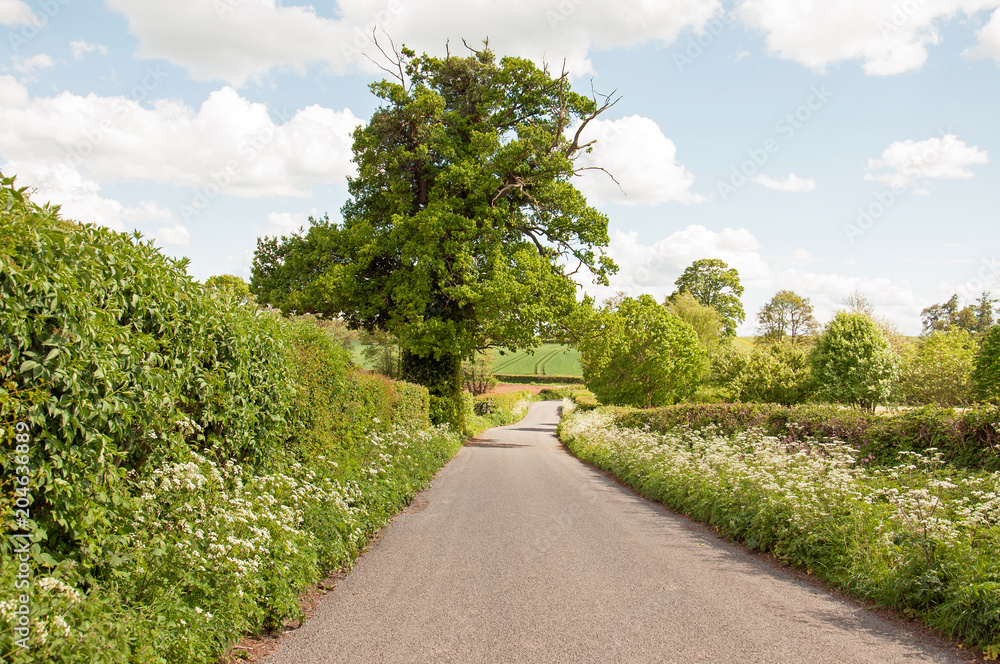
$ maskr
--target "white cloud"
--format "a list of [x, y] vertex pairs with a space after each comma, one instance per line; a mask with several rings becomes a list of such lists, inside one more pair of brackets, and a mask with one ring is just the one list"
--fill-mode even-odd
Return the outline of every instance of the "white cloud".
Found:
[[159, 244], [171, 246], [188, 246], [191, 240], [191, 236], [188, 230], [182, 225], [178, 225], [171, 227], [162, 227], [152, 235]]
[[17, 108], [27, 106], [30, 100], [28, 90], [12, 76], [6, 75], [0, 75], [0, 108]]
[[[581, 144], [597, 139], [590, 153], [581, 155], [577, 163], [579, 167], [603, 167], [608, 173], [597, 170], [584, 171], [575, 183], [592, 202], [610, 201], [626, 205], [655, 204], [671, 201], [683, 203], [697, 203], [707, 199], [690, 191], [695, 178], [684, 166], [677, 161], [675, 144], [663, 134], [655, 121], [639, 116], [630, 116], [616, 120], [596, 120], [590, 123], [581, 137]], [[608, 174], [620, 183], [620, 187]], [[576, 132], [574, 126], [569, 133]]]
[[13, 66], [16, 71], [25, 74], [31, 74], [39, 70], [47, 69], [54, 66], [54, 60], [46, 54], [39, 54], [28, 58], [23, 58], [16, 55], [13, 59]]
[[[295, 233], [301, 228], [308, 228], [309, 224], [308, 218], [310, 215], [305, 213], [272, 212], [268, 216], [268, 221], [279, 234], [288, 235]], [[316, 210], [311, 214], [316, 216]]]
[[1000, 8], [992, 14], [990, 20], [976, 33], [979, 40], [978, 45], [966, 52], [969, 56], [974, 57], [993, 58], [1000, 65]]
[[91, 44], [81, 40], [71, 42], [70, 45], [74, 59], [79, 60], [83, 59], [87, 54], [95, 52], [102, 54], [107, 54], [108, 50], [106, 47], [100, 44]]
[[[825, 323], [841, 308], [843, 297], [857, 290], [868, 294], [877, 311], [897, 322], [906, 333], [916, 334], [919, 330], [919, 311], [927, 304], [919, 300], [908, 283], [887, 278], [871, 278], [819, 272], [802, 269], [805, 265], [821, 261], [806, 250], [798, 249], [789, 257], [776, 258], [772, 266], [761, 254], [761, 244], [748, 229], [727, 229], [717, 232], [698, 225], [693, 225], [650, 244], [640, 243], [637, 233], [615, 232], [607, 249], [620, 268], [619, 273], [611, 277], [609, 287], [586, 285], [586, 291], [600, 301], [621, 290], [632, 297], [646, 292], [661, 300], [675, 290], [674, 282], [688, 265], [701, 258], [719, 258], [738, 271], [745, 290], [742, 299], [747, 318], [739, 330], [739, 334], [754, 335], [757, 327], [756, 313], [778, 290], [789, 289], [811, 299], [818, 320]], [[853, 259], [844, 263], [849, 268], [858, 263]]]
[[[988, 154], [974, 146], [970, 147], [951, 133], [940, 138], [935, 137], [922, 141], [907, 140], [894, 142], [882, 152], [881, 159], [869, 159], [865, 180], [883, 182], [894, 188], [902, 188], [912, 183], [930, 179], [964, 179], [974, 177], [974, 172], [968, 167], [988, 163]], [[881, 169], [890, 169], [891, 172], [876, 173]], [[927, 193], [925, 188], [922, 193]]]
[[529, 0], [501, 2], [493, 0], [376, 0], [336, 1], [337, 20], [320, 17], [312, 6], [283, 6], [275, 0], [176, 0], [166, 3], [143, 0], [109, 0], [109, 6], [127, 15], [130, 31], [141, 40], [138, 55], [149, 58], [164, 58], [187, 69], [196, 78], [204, 80], [223, 79], [239, 87], [279, 66], [300, 69], [311, 63], [323, 63], [337, 73], [360, 69], [372, 72], [372, 66], [359, 52], [378, 53], [370, 43], [373, 27], [389, 32], [397, 44], [404, 43], [418, 51], [442, 53], [449, 38], [454, 50], [460, 50], [462, 37], [475, 45], [488, 35], [497, 51], [557, 63], [565, 59], [571, 72], [578, 75], [592, 71], [588, 56], [590, 49], [632, 45], [647, 41], [672, 42], [683, 28], [701, 30], [709, 19], [721, 12], [719, 0], [674, 0], [662, 3], [634, 0], [609, 3], [578, 0], [544, 4]]
[[116, 200], [102, 196], [100, 185], [94, 180], [81, 175], [79, 171], [65, 164], [59, 163], [44, 164], [12, 161], [3, 165], [4, 176], [16, 175], [18, 186], [29, 186], [36, 189], [32, 196], [36, 203], [50, 202], [61, 206], [61, 214], [64, 218], [73, 219], [81, 222], [98, 224], [120, 231], [130, 230], [141, 224], [154, 221], [170, 223], [176, 221], [174, 213], [154, 202], [148, 201], [141, 202], [137, 207], [128, 207]]
[[0, 25], [18, 25], [30, 23], [34, 18], [33, 12], [28, 5], [21, 0], [0, 0]]
[[160, 100], [148, 109], [132, 98], [80, 96], [65, 92], [50, 98], [34, 98], [25, 105], [23, 87], [0, 77], [0, 100], [13, 100], [0, 109], [0, 155], [7, 160], [41, 167], [62, 164], [80, 172], [83, 179], [104, 183], [124, 181], [148, 181], [200, 188], [225, 180], [225, 194], [249, 197], [272, 196], [305, 196], [315, 184], [341, 182], [353, 172], [351, 132], [360, 121], [348, 109], [338, 111], [313, 105], [275, 122], [264, 105], [247, 101], [229, 87], [216, 91], [196, 110], [176, 101]]
[[790, 0], [743, 0], [734, 10], [745, 23], [766, 33], [768, 48], [780, 56], [820, 71], [831, 64], [848, 60], [862, 61], [865, 72], [871, 75], [892, 75], [920, 68], [927, 59], [927, 47], [942, 42], [938, 26], [962, 14], [971, 14], [1000, 6], [1000, 0], [913, 0], [907, 3], [896, 0], [840, 0], [833, 2]]
[[816, 184], [814, 178], [800, 178], [791, 172], [785, 179], [775, 179], [763, 174], [751, 177], [750, 180], [773, 190], [784, 192], [807, 192], [815, 190]]

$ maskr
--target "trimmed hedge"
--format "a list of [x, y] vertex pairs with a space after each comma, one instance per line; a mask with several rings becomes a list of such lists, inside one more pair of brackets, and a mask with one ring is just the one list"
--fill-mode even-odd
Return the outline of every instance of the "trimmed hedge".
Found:
[[761, 428], [766, 434], [794, 441], [835, 439], [851, 445], [860, 451], [867, 463], [889, 464], [897, 462], [900, 450], [921, 452], [934, 447], [943, 453], [945, 462], [961, 467], [1000, 471], [1000, 406], [985, 405], [963, 412], [930, 406], [898, 413], [876, 414], [826, 405], [785, 406], [777, 404], [718, 403], [714, 404], [685, 404], [656, 409], [628, 411], [617, 416], [616, 423], [621, 426], [637, 428], [647, 427], [660, 433], [684, 425], [697, 429], [713, 426], [728, 436], [753, 428]]
[[[16, 644], [14, 603], [0, 600], [0, 660], [15, 662], [213, 662], [243, 634], [299, 616], [298, 593], [327, 570], [350, 563], [368, 538], [421, 489], [462, 444], [459, 435], [429, 426], [427, 389], [394, 381], [353, 368], [347, 351], [316, 325], [288, 320], [196, 283], [186, 272], [186, 262], [169, 259], [141, 238], [60, 219], [55, 208], [38, 206], [0, 174], [0, 520], [6, 530], [30, 536], [32, 650]], [[0, 539], [0, 586], [13, 589], [19, 564], [12, 548], [21, 538]], [[29, 518], [19, 520], [17, 498], [28, 503]]]

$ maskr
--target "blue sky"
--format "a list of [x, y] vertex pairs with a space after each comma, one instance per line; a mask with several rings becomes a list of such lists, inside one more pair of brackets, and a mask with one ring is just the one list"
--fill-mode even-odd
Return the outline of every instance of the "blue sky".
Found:
[[489, 36], [492, 49], [560, 67], [564, 59], [580, 91], [617, 92], [621, 101], [592, 130], [599, 142], [589, 158], [613, 172], [623, 188], [593, 170], [577, 184], [611, 220], [611, 253], [622, 268], [609, 288], [585, 287], [599, 298], [620, 290], [665, 296], [688, 263], [717, 256], [741, 271], [747, 320], [740, 333], [754, 334], [757, 311], [779, 288], [809, 296], [822, 323], [834, 314], [844, 297], [858, 289], [907, 334], [920, 332], [920, 309], [956, 294], [969, 302], [986, 289], [1000, 295], [1000, 0], [739, 0], [602, 1], [372, 0], [316, 3], [269, 0], [0, 0], [0, 170], [37, 190], [35, 198], [62, 204], [65, 216], [153, 236], [167, 254], [190, 257], [190, 272], [198, 279], [227, 272], [247, 277], [257, 236], [291, 233], [312, 214], [338, 216], [351, 170], [350, 131], [370, 116], [377, 102], [366, 87], [381, 74], [362, 54], [378, 55], [367, 36], [373, 27], [420, 51], [443, 52], [445, 41], [476, 43]]

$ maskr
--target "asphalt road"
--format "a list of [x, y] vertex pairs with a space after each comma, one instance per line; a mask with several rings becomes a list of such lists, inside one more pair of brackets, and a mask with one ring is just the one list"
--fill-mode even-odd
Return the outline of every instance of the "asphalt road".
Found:
[[389, 525], [378, 543], [359, 560], [353, 572], [324, 598], [315, 616], [281, 641], [268, 664], [476, 662], [514, 663], [651, 662], [829, 663], [962, 662], [951, 647], [923, 637], [830, 594], [715, 537], [711, 532], [635, 495], [568, 454], [554, 437], [558, 402], [534, 404], [528, 417], [517, 425], [491, 430], [459, 452], [411, 507]]

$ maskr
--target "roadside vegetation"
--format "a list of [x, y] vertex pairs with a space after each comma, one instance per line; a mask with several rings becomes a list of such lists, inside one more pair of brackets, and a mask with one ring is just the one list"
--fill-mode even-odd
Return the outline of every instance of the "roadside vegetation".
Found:
[[429, 425], [427, 389], [357, 370], [337, 337], [309, 320], [289, 320], [260, 309], [236, 284], [217, 279], [204, 287], [187, 276], [184, 263], [166, 257], [140, 238], [61, 219], [54, 208], [37, 206], [7, 178], [0, 192], [0, 423], [3, 449], [0, 514], [6, 533], [0, 545], [0, 659], [6, 662], [213, 662], [244, 634], [277, 627], [300, 616], [298, 594], [329, 571], [351, 564], [370, 536], [422, 488], [463, 443], [459, 433]]
[[946, 465], [942, 452], [930, 446], [920, 451], [901, 450], [883, 464], [873, 460], [852, 444], [803, 436], [791, 420], [783, 436], [766, 435], [759, 427], [727, 434], [710, 425], [700, 430], [684, 425], [661, 431], [623, 426], [614, 409], [604, 408], [576, 414], [571, 401], [567, 401], [559, 433], [569, 449], [579, 457], [615, 474], [643, 494], [715, 527], [722, 534], [812, 573], [856, 595], [912, 616], [994, 659], [1000, 651], [1000, 472]]

